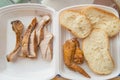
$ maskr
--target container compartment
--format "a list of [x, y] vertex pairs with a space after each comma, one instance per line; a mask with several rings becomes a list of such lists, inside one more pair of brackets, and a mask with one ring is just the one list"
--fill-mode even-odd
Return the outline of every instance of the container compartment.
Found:
[[[78, 65], [80, 66], [91, 76], [91, 80], [97, 80], [95, 79], [99, 80], [97, 79], [101, 80], [105, 79], [109, 79], [118, 75], [119, 73], [120, 68], [119, 61], [119, 55], [120, 57], [119, 52], [119, 47], [120, 43], [119, 42], [120, 36], [119, 33], [116, 37], [112, 38], [110, 38], [110, 52], [115, 63], [115, 68], [113, 72], [109, 75], [98, 75], [92, 72], [86, 63], [85, 61], [82, 65]], [[80, 80], [80, 79], [84, 80], [88, 80], [89, 79], [83, 76], [77, 72], [71, 71], [73, 70], [68, 69], [64, 63], [63, 56], [63, 45], [67, 39], [68, 40], [73, 38], [76, 37], [67, 30], [61, 26], [60, 27], [60, 23], [59, 25], [60, 34], [59, 32], [60, 40], [60, 53], [59, 57], [60, 55], [59, 62], [60, 62], [59, 65], [60, 63], [59, 70], [60, 68], [60, 73], [63, 77], [74, 80]], [[118, 14], [117, 11], [112, 8], [106, 7], [107, 6], [93, 5], [87, 4], [85, 5], [79, 5], [65, 8], [59, 11], [59, 13], [65, 10], [72, 9], [77, 10], [75, 9], [80, 10], [81, 7], [90, 6], [92, 6], [90, 5], [95, 6], [111, 12], [117, 16], [118, 18]], [[79, 40], [81, 49], [82, 49], [82, 39], [77, 39]], [[59, 19], [59, 14], [58, 16], [58, 21]]]
[[[53, 78], [56, 74], [56, 56], [57, 56], [55, 52], [56, 52], [56, 47], [57, 39], [55, 38], [57, 34], [56, 33], [56, 27], [54, 25], [54, 17], [55, 11], [53, 9], [37, 4], [22, 4], [20, 5], [15, 5], [3, 8], [4, 9], [0, 9], [0, 25], [1, 23], [0, 30], [0, 49], [0, 77], [1, 75], [0, 79], [3, 80], [9, 80], [5, 78], [8, 78], [12, 80], [14, 79], [29, 80], [27, 79], [31, 80], [48, 79]], [[37, 17], [37, 19], [40, 19], [40, 15], [46, 15], [44, 14], [49, 14], [52, 20], [49, 26], [47, 26], [49, 31], [54, 35], [53, 42], [53, 58], [51, 62], [48, 62], [42, 59], [39, 51], [38, 56], [38, 58], [36, 59], [19, 58], [15, 61], [17, 62], [7, 62], [6, 59], [6, 55], [8, 54], [14, 49], [16, 41], [16, 37], [14, 31], [12, 29], [11, 21], [16, 20], [21, 20], [24, 25], [24, 28], [27, 28], [30, 23], [34, 17]]]

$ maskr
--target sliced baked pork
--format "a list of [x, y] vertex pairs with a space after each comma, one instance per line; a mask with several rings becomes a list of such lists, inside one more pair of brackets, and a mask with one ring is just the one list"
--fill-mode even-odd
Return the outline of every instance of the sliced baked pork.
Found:
[[8, 55], [7, 54], [7, 58], [8, 62], [10, 62], [16, 59], [16, 58], [18, 54], [21, 49], [21, 45], [22, 35], [23, 29], [24, 27], [21, 21], [20, 20], [16, 20], [11, 22], [13, 31], [15, 32], [16, 36], [16, 45], [13, 51]]
[[52, 59], [52, 44], [53, 38], [53, 34], [51, 33], [46, 30], [44, 32], [44, 38], [41, 42], [40, 45], [40, 49], [42, 57], [44, 60], [51, 61]]
[[38, 39], [38, 46], [40, 47], [40, 51], [43, 59], [49, 61], [53, 60], [52, 59], [52, 43], [53, 37], [52, 33], [48, 31], [46, 27], [47, 27], [47, 26], [50, 21], [50, 16], [46, 15], [44, 16], [43, 16], [38, 24], [38, 28], [37, 26], [36, 31]]
[[31, 33], [29, 46], [29, 51], [28, 58], [37, 58], [38, 48], [38, 43], [37, 39], [36, 30], [35, 30]]
[[28, 55], [30, 54], [29, 49], [30, 38], [31, 34], [35, 28], [37, 23], [37, 19], [35, 18], [34, 18], [31, 23], [28, 27], [23, 37], [22, 44], [22, 54], [19, 56], [26, 57], [30, 57]]
[[38, 21], [38, 28], [37, 26], [36, 30], [38, 41], [38, 46], [39, 46], [41, 41], [43, 40], [44, 36], [44, 26], [45, 28], [46, 24], [47, 26], [50, 21], [50, 17], [47, 15], [46, 15], [42, 17], [40, 21], [39, 23]]

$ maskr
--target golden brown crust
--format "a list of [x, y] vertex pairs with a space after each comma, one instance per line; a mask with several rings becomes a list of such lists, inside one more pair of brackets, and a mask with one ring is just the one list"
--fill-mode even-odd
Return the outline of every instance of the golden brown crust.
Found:
[[24, 27], [23, 23], [19, 20], [16, 20], [11, 22], [13, 31], [15, 32], [16, 36], [16, 45], [13, 51], [8, 55], [7, 56], [7, 61], [10, 62], [14, 61], [16, 57], [17, 57], [20, 50], [21, 50], [21, 46], [22, 34]]
[[64, 43], [63, 48], [63, 57], [65, 65], [70, 69], [76, 72], [78, 72], [84, 76], [88, 78], [90, 78], [90, 77], [86, 72], [86, 71], [79, 66], [73, 62], [73, 58], [75, 53], [76, 47], [76, 39], [70, 39], [72, 40], [68, 40]]

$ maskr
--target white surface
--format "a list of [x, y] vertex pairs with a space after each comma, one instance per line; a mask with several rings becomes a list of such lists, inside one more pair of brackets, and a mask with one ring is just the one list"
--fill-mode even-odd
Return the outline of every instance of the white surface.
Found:
[[[56, 64], [57, 57], [56, 50], [57, 46], [56, 44], [58, 40], [57, 41], [56, 34], [56, 26], [54, 26], [54, 21], [55, 12], [54, 10], [50, 8], [44, 7], [38, 4], [22, 4], [18, 5], [13, 5], [8, 7], [2, 8], [0, 10], [0, 25], [1, 23], [0, 30], [0, 64], [0, 80], [19, 80], [17, 79], [24, 80], [40, 80], [40, 79], [44, 80], [53, 78], [56, 74]], [[41, 56], [39, 52], [38, 58], [33, 60], [24, 58], [18, 58], [16, 62], [13, 63], [9, 62], [6, 61], [6, 55], [10, 53], [14, 48], [15, 47], [16, 37], [14, 31], [12, 29], [11, 21], [16, 20], [21, 20], [23, 23], [25, 28], [27, 28], [27, 27], [30, 23], [34, 17], [40, 18], [40, 15], [45, 15], [43, 14], [47, 14], [51, 15], [52, 21], [51, 25], [49, 27], [48, 25], [48, 30], [53, 33], [54, 37], [53, 48], [53, 60], [50, 62], [45, 61], [41, 59]]]
[[[119, 34], [115, 37], [110, 39], [110, 52], [115, 63], [115, 68], [113, 72], [109, 75], [98, 75], [93, 73], [87, 65], [86, 63], [85, 63], [81, 65], [80, 65], [91, 77], [91, 79], [89, 80], [104, 80], [109, 79], [118, 75], [120, 71], [120, 66], [119, 62], [120, 60], [120, 56], [119, 52], [120, 54], [120, 48], [119, 50], [120, 46], [120, 42], [119, 44], [120, 40], [120, 36]], [[59, 64], [60, 62], [59, 66], [60, 64], [59, 70], [60, 68], [60, 73], [63, 77], [68, 78], [74, 80], [88, 80], [90, 79], [86, 78], [80, 74], [71, 70], [66, 67], [63, 60], [63, 56], [62, 47], [65, 41], [74, 37], [68, 30], [66, 30], [59, 25], [60, 35], [59, 34], [60, 38], [60, 53], [59, 57], [60, 55]], [[117, 11], [112, 8], [104, 6], [97, 5], [91, 5], [93, 6], [95, 6], [106, 10], [111, 12], [117, 16], [118, 18], [118, 14]], [[88, 6], [92, 6], [90, 5], [92, 4], [86, 4], [84, 5], [78, 5], [70, 7], [65, 8], [59, 11], [58, 14], [59, 15], [61, 11], [69, 9], [79, 9], [81, 7]], [[82, 45], [82, 40], [79, 39], [80, 45], [81, 47]]]

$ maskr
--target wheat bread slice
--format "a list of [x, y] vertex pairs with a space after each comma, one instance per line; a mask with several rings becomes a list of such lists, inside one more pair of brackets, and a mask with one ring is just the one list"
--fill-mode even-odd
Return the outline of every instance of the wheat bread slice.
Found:
[[60, 25], [64, 27], [74, 34], [75, 36], [79, 38], [83, 38], [87, 37], [90, 33], [92, 29], [90, 21], [87, 19], [85, 15], [80, 13], [80, 12], [73, 10], [66, 10], [61, 12], [59, 17], [60, 23]]
[[85, 59], [86, 60], [88, 65], [92, 71], [98, 74], [109, 74], [113, 71], [114, 67], [114, 63], [109, 51], [109, 46], [110, 48], [109, 44], [109, 40], [108, 36], [106, 32], [100, 29], [94, 29], [88, 37], [83, 40], [83, 46], [82, 46]]
[[107, 32], [108, 36], [111, 37], [115, 36], [120, 30], [120, 22], [119, 18], [115, 16], [115, 15], [109, 12], [99, 8], [91, 6], [87, 7], [86, 7], [79, 11], [82, 11], [80, 12], [86, 15], [87, 17], [91, 22], [93, 26], [93, 28], [98, 28], [102, 29]]

